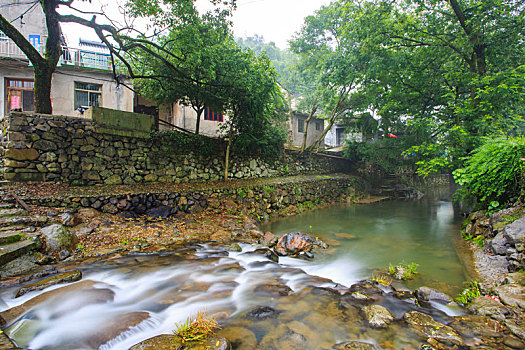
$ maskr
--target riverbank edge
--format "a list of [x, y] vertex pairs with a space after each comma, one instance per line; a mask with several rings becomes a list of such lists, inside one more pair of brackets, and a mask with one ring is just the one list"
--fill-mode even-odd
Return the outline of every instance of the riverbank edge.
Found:
[[[20, 218], [4, 218], [3, 226], [13, 226], [15, 222], [27, 221], [35, 225], [33, 237], [39, 238], [41, 229], [56, 224], [63, 225], [65, 230], [77, 236], [75, 247], [67, 247], [68, 253], [62, 258], [55, 256], [49, 257], [51, 261], [76, 260], [94, 256], [101, 257], [116, 252], [120, 254], [135, 250], [152, 252], [196, 242], [215, 241], [230, 244], [236, 241], [260, 243], [264, 234], [256, 224], [275, 218], [294, 215], [314, 209], [342, 203], [369, 203], [389, 199], [384, 196], [371, 196], [363, 190], [366, 186], [361, 178], [344, 174], [326, 175], [232, 181], [225, 183], [202, 183], [189, 186], [160, 184], [150, 187], [148, 193], [141, 187], [132, 192], [130, 187], [120, 186], [115, 187], [99, 186], [75, 188], [53, 184], [8, 184], [1, 188], [3, 202], [14, 202], [16, 198], [31, 207], [31, 212]], [[144, 225], [145, 229], [133, 230], [133, 225]], [[64, 222], [64, 214], [71, 219]]]

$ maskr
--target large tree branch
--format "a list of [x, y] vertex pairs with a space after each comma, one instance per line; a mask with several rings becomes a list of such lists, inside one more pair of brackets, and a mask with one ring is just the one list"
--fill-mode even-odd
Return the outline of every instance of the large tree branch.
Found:
[[470, 26], [468, 25], [466, 17], [457, 0], [449, 0], [449, 2], [463, 30], [464, 30], [468, 37], [472, 34], [472, 30]]
[[45, 60], [42, 56], [28, 40], [8, 21], [0, 14], [0, 30], [12, 40], [24, 53], [34, 66], [39, 66], [45, 64]]

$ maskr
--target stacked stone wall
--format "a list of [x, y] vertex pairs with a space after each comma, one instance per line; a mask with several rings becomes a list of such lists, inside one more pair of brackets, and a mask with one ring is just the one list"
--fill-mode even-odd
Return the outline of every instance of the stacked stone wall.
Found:
[[[115, 128], [109, 130], [107, 125], [102, 126], [90, 119], [47, 115], [19, 113], [15, 112], [10, 114], [3, 122], [4, 136], [3, 145], [4, 179], [14, 181], [37, 181], [60, 182], [75, 185], [85, 185], [104, 184], [111, 185], [153, 182], [175, 182], [213, 181], [222, 179], [224, 171], [224, 152], [221, 146], [212, 154], [204, 156], [198, 150], [184, 149], [161, 135], [150, 137], [131, 137]], [[253, 158], [248, 155], [232, 158], [229, 177], [239, 179], [278, 176], [290, 176], [302, 174], [321, 174], [348, 171], [350, 166], [348, 161], [312, 155], [302, 156], [288, 151], [275, 160], [268, 160]]]
[[264, 220], [273, 216], [279, 216], [301, 212], [327, 203], [351, 201], [357, 197], [362, 187], [362, 180], [356, 177], [341, 175], [327, 177], [319, 176], [305, 178], [291, 179], [270, 183], [254, 185], [242, 185], [231, 187], [222, 187], [201, 189], [195, 188], [184, 190], [173, 190], [156, 192], [100, 195], [70, 195], [66, 197], [51, 197], [23, 198], [28, 204], [52, 207], [78, 207], [93, 208], [100, 211], [132, 217], [140, 215], [147, 215], [154, 216], [152, 210], [161, 207], [170, 207], [170, 216], [179, 213], [198, 213], [208, 208], [215, 209], [226, 206], [231, 214], [240, 212], [255, 219]]

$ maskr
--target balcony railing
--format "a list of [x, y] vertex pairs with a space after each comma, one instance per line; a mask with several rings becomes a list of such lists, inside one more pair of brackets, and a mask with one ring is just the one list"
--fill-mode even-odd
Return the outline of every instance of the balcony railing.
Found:
[[[109, 53], [104, 53], [82, 49], [63, 46], [63, 52], [59, 64], [64, 65], [69, 65], [106, 70], [111, 70], [111, 59]], [[4, 37], [0, 37], [0, 57], [6, 57], [22, 59], [27, 59], [25, 54], [20, 49], [12, 40]], [[44, 45], [41, 45], [40, 51], [43, 55]]]
[[75, 66], [91, 68], [107, 70], [111, 70], [111, 58], [109, 53], [103, 53], [82, 49], [67, 47], [62, 47], [63, 51], [60, 61], [61, 65], [73, 65]]
[[2, 36], [1, 38], [0, 36], [0, 56], [3, 57], [22, 58], [26, 58], [25, 54], [15, 45], [13, 41], [7, 38]]

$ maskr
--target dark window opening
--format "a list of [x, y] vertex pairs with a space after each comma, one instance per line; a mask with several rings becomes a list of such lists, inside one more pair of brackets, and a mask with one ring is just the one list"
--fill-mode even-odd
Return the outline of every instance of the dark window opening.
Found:
[[219, 112], [215, 112], [212, 108], [208, 107], [205, 107], [204, 114], [204, 120], [212, 121], [223, 122], [223, 114]]
[[305, 120], [303, 119], [298, 119], [298, 132], [302, 133], [304, 132]]

